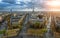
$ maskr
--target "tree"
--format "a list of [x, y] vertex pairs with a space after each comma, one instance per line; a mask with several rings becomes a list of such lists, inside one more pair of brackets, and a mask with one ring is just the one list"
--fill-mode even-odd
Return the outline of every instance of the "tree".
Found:
[[43, 18], [43, 15], [38, 15], [39, 19]]
[[30, 23], [30, 28], [39, 29], [43, 28], [43, 24], [40, 23], [40, 22], [36, 22], [34, 23]]
[[60, 27], [57, 27], [55, 28], [57, 32], [60, 32]]

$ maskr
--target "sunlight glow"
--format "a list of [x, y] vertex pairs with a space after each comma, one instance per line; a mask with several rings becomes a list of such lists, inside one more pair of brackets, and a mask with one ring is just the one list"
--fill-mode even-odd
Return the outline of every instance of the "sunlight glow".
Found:
[[1, 0], [0, 0], [1, 3], [3, 1]]
[[56, 10], [54, 11], [59, 10], [60, 10], [60, 0], [52, 0], [48, 1], [44, 4], [48, 5], [45, 7], [48, 8], [50, 10]]
[[51, 2], [47, 2], [47, 5], [52, 6], [56, 6], [54, 7], [59, 6], [60, 6], [60, 1], [49, 1]]

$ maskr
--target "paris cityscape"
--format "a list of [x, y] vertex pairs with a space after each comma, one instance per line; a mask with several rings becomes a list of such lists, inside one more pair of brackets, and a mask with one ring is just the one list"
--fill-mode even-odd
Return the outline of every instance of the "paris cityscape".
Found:
[[60, 38], [60, 0], [22, 0], [24, 1], [20, 0], [0, 0], [0, 38]]

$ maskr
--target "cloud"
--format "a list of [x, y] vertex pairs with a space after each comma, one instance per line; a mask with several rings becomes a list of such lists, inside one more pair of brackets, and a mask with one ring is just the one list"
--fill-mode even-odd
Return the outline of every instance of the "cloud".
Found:
[[11, 3], [9, 4], [14, 4], [15, 2], [15, 0], [2, 0], [2, 2]]
[[[43, 2], [47, 0], [3, 0], [2, 0], [3, 4], [0, 4], [0, 6], [4, 7], [5, 10], [7, 7], [7, 9], [10, 8], [21, 8], [19, 9], [31, 8], [33, 7], [33, 3], [32, 2], [34, 1], [34, 5], [36, 9], [37, 8], [43, 9], [44, 8], [45, 10], [45, 4], [44, 6], [45, 3]], [[5, 5], [6, 6], [4, 6], [4, 5]]]
[[30, 1], [26, 3], [27, 2], [20, 1], [19, 4], [15, 4], [11, 6], [6, 7], [4, 8], [10, 9], [8, 8], [14, 9], [12, 8], [16, 9], [14, 8], [20, 9], [31, 8], [32, 8], [32, 2], [30, 2]]
[[0, 10], [4, 9], [5, 7], [13, 5], [13, 4], [8, 3], [4, 2], [0, 2]]
[[17, 0], [20, 1], [27, 2], [31, 2], [31, 0]]

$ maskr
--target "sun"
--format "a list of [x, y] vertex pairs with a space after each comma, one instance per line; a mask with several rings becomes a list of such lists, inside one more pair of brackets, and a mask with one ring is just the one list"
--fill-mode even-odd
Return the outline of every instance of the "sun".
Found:
[[60, 0], [49, 0], [51, 1], [47, 1], [45, 4], [47, 5], [46, 8], [54, 10], [60, 10]]
[[47, 2], [47, 6], [48, 5], [53, 7], [60, 6], [60, 1], [49, 1], [51, 2]]

